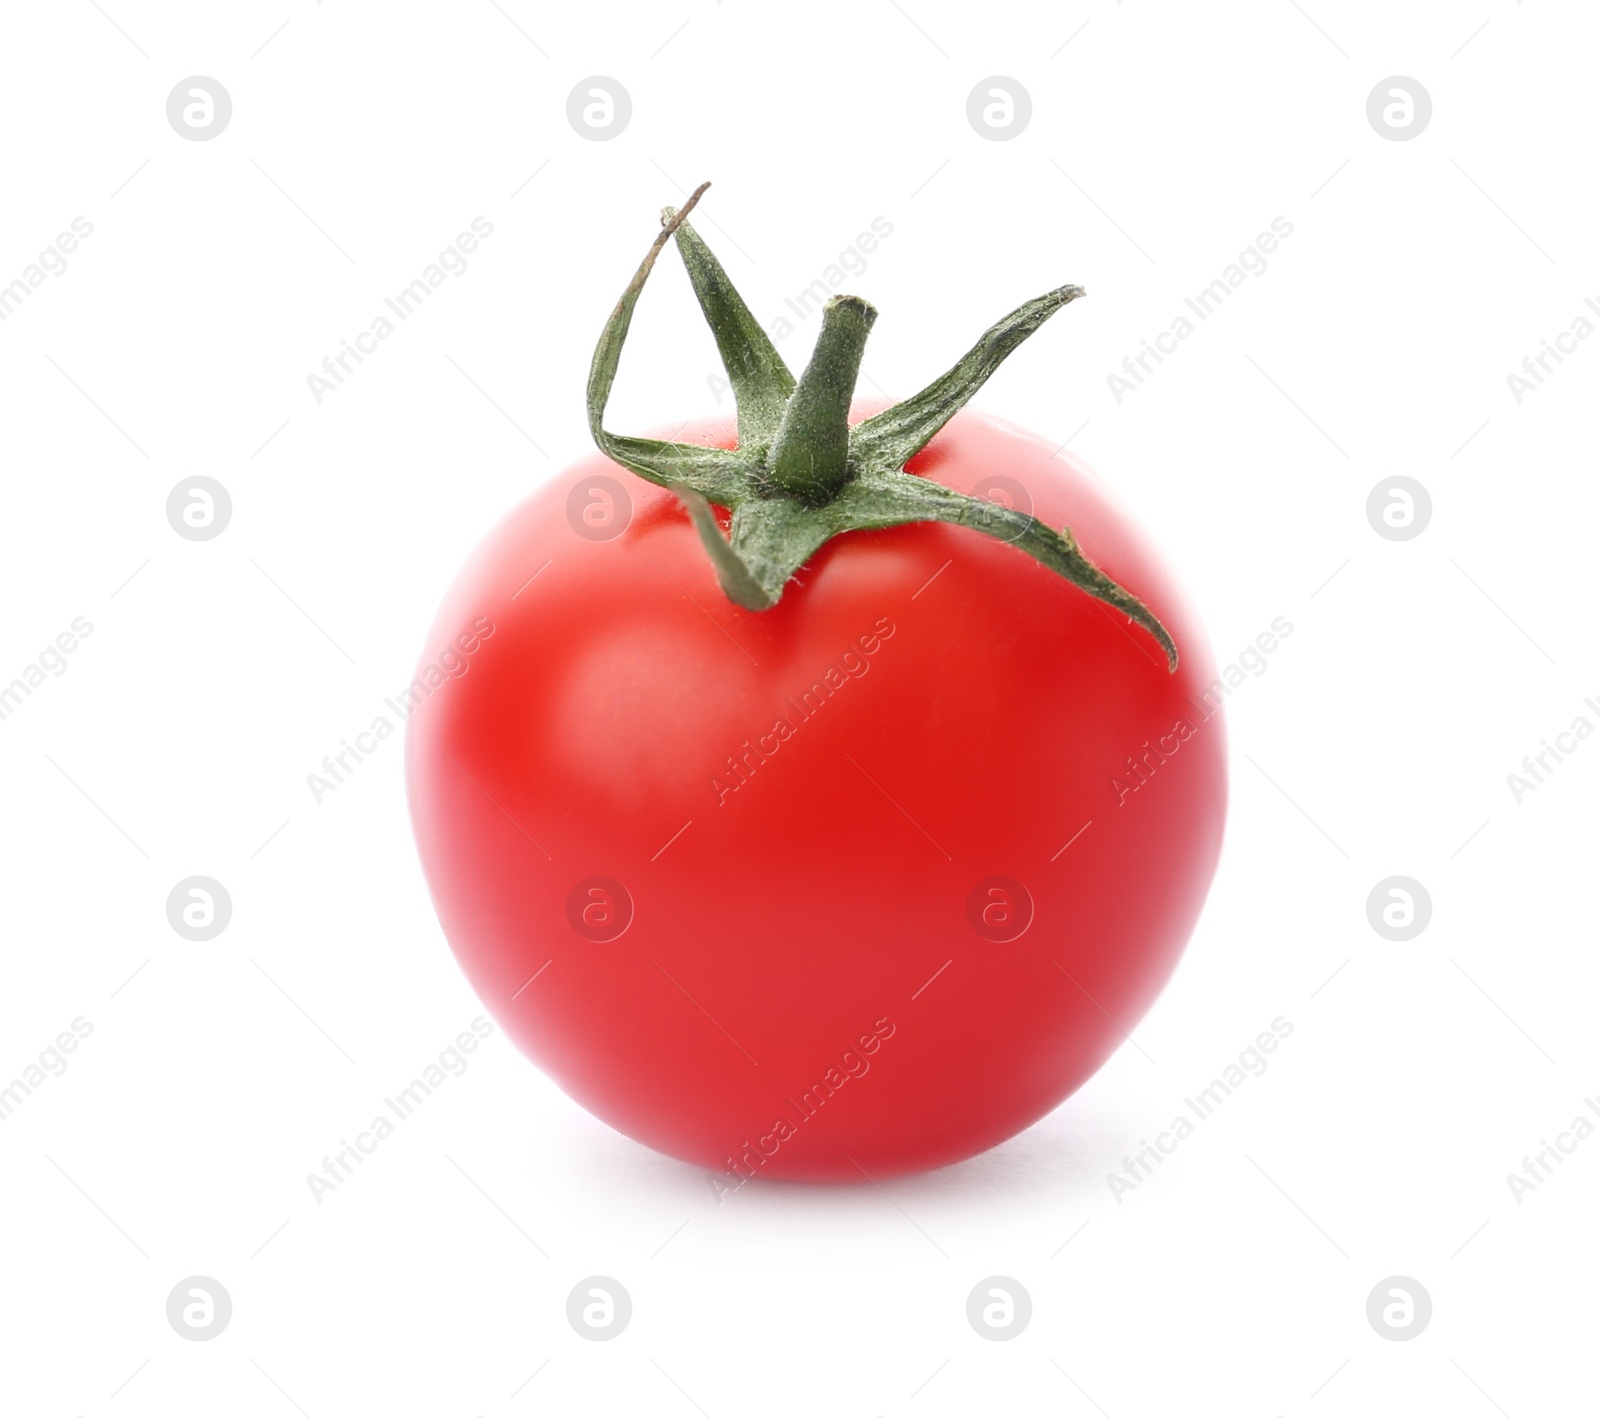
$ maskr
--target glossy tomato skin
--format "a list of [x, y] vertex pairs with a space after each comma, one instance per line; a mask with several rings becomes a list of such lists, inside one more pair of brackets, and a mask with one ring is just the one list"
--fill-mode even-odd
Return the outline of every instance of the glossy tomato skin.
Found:
[[[1204, 693], [1216, 671], [1201, 627], [1162, 565], [1086, 470], [1023, 431], [962, 411], [909, 468], [965, 492], [1000, 474], [1160, 616], [1181, 649], [1176, 675], [1145, 632], [1013, 548], [967, 530], [932, 524], [842, 536], [821, 550], [773, 610], [752, 614], [728, 602], [678, 500], [596, 455], [517, 506], [477, 550], [447, 595], [426, 645], [407, 736], [408, 793], [420, 854], [442, 927], [459, 962], [497, 1022], [574, 1100], [628, 1136], [712, 1172], [719, 1193], [748, 1177], [858, 1181], [949, 1164], [993, 1147], [1057, 1107], [1119, 1047], [1172, 973], [1200, 910], [1220, 852], [1227, 794], [1224, 724]], [[684, 440], [732, 447], [731, 424], [710, 421], [675, 432]], [[626, 491], [610, 527], [601, 478]]]

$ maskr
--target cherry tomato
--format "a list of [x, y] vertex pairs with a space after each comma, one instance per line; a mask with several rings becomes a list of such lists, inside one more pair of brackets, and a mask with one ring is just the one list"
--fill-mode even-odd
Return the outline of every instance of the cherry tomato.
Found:
[[[624, 1134], [709, 1171], [720, 1197], [753, 1178], [861, 1180], [950, 1164], [995, 1146], [1055, 1109], [1121, 1046], [1171, 974], [1194, 925], [1219, 856], [1227, 795], [1223, 720], [1205, 691], [1216, 674], [1200, 625], [1159, 560], [1084, 467], [1024, 431], [964, 410], [908, 466], [908, 471], [1070, 526], [1087, 555], [1159, 616], [1182, 652], [1176, 673], [1141, 628], [1004, 542], [940, 522], [845, 534], [821, 548], [772, 610], [745, 611], [726, 598], [681, 502], [599, 455], [584, 461], [519, 505], [478, 548], [446, 597], [423, 653], [407, 735], [408, 791], [422, 861], [442, 927], [460, 964], [499, 1025], [571, 1098]], [[674, 432], [693, 443], [734, 447], [732, 421], [705, 421]]]

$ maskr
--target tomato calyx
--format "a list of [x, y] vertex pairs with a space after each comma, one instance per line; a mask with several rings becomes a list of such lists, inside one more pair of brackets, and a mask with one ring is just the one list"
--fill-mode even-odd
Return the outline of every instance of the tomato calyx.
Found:
[[[965, 405], [1005, 359], [1059, 309], [1085, 293], [1080, 286], [1065, 285], [1022, 305], [993, 325], [953, 367], [914, 396], [850, 428], [847, 417], [864, 345], [878, 312], [858, 296], [834, 296], [828, 301], [811, 361], [797, 382], [712, 253], [685, 220], [710, 184], [701, 184], [681, 210], [664, 210], [661, 231], [607, 321], [594, 354], [586, 393], [591, 434], [602, 453], [644, 479], [669, 488], [683, 500], [729, 599], [753, 612], [772, 608], [789, 580], [822, 545], [841, 533], [932, 521], [962, 526], [1011, 544], [1138, 624], [1159, 642], [1174, 672], [1179, 654], [1170, 634], [1148, 607], [1089, 560], [1066, 527], [1058, 530], [1026, 513], [959, 492], [905, 472], [903, 467]], [[674, 237], [735, 395], [739, 446], [732, 450], [613, 434], [603, 427], [603, 417], [638, 297], [662, 248]], [[730, 509], [731, 536], [724, 536], [713, 507]]]

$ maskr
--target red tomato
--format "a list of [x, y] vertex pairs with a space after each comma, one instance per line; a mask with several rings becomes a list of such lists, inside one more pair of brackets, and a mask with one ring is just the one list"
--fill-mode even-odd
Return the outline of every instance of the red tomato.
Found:
[[[1223, 720], [1202, 697], [1216, 670], [1199, 624], [1160, 562], [1088, 472], [1028, 433], [963, 410], [907, 468], [963, 491], [1023, 488], [1037, 517], [1071, 527], [1087, 554], [1156, 612], [1181, 650], [1175, 674], [1145, 631], [1013, 547], [963, 528], [931, 523], [843, 535], [823, 547], [774, 609], [751, 613], [729, 602], [678, 498], [595, 455], [525, 501], [481, 545], [448, 594], [427, 645], [406, 747], [411, 813], [437, 913], [458, 960], [499, 1025], [578, 1103], [630, 1137], [710, 1171], [720, 1196], [750, 1177], [850, 1180], [938, 1167], [994, 1147], [1058, 1106], [1124, 1042], [1172, 972], [1201, 908], [1220, 850], [1227, 793]], [[687, 441], [732, 448], [730, 420], [674, 431]]]

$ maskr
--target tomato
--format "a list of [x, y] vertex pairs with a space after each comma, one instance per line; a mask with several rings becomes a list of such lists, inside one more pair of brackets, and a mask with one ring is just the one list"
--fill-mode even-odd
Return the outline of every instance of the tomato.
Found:
[[[1201, 907], [1221, 849], [1226, 793], [1224, 724], [1205, 690], [1216, 675], [1202, 629], [1159, 559], [1082, 465], [1021, 429], [963, 410], [905, 468], [947, 488], [1028, 503], [1042, 523], [1070, 526], [1084, 552], [1158, 616], [1180, 651], [1175, 673], [1144, 629], [1001, 539], [937, 521], [848, 533], [826, 542], [769, 610], [746, 610], [727, 598], [680, 498], [595, 455], [526, 500], [483, 542], [447, 595], [425, 648], [406, 744], [409, 798], [420, 854], [441, 924], [460, 965], [501, 1027], [571, 1098], [624, 1134], [711, 1172], [720, 1197], [752, 1177], [859, 1180], [950, 1164], [1001, 1143], [1060, 1105], [1125, 1041], [1174, 969]], [[710, 447], [736, 446], [726, 420], [691, 424], [677, 436]]]
[[[887, 409], [851, 403], [862, 351], [878, 312], [855, 295], [827, 301], [811, 362], [797, 381], [686, 217], [704, 186], [663, 227], [600, 335], [587, 385], [590, 428], [600, 453], [518, 507], [474, 554], [444, 601], [413, 687], [407, 739], [408, 790], [420, 854], [444, 932], [474, 987], [506, 1032], [572, 1097], [628, 1136], [709, 1170], [720, 1200], [754, 1177], [848, 1180], [936, 1167], [993, 1147], [1059, 1105], [1126, 1039], [1176, 965], [1216, 868], [1225, 811], [1225, 746], [1205, 636], [1155, 556], [1082, 468], [1030, 435], [962, 408], [1001, 362], [1083, 289], [1064, 285], [1013, 310], [924, 391]], [[615, 435], [604, 412], [638, 296], [659, 254], [674, 237], [734, 390], [739, 416], [680, 428], [677, 442]]]

